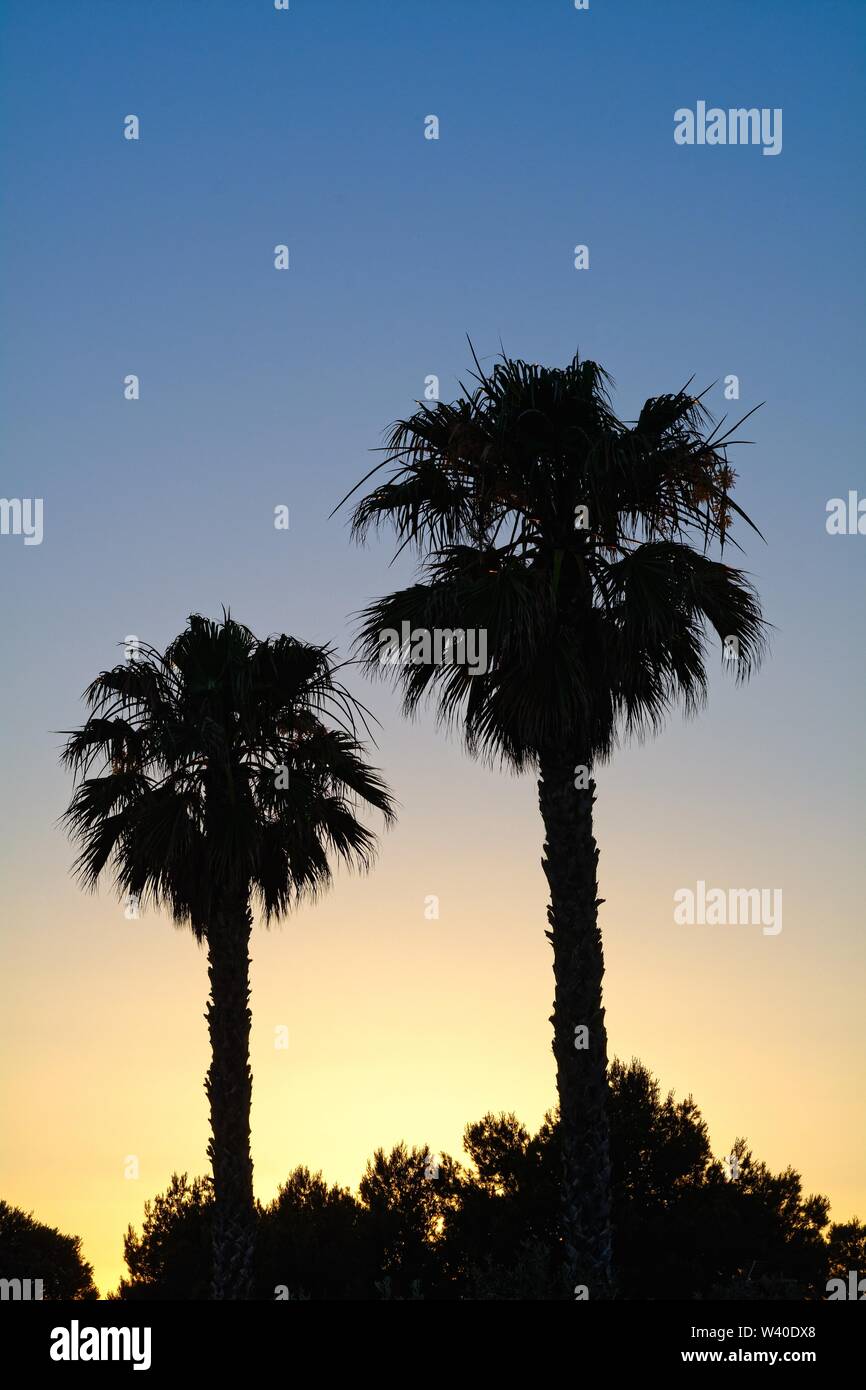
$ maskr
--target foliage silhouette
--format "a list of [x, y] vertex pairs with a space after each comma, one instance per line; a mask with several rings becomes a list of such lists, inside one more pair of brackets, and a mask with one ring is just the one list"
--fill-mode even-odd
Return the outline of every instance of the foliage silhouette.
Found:
[[141, 1236], [130, 1226], [124, 1239], [124, 1256], [130, 1279], [121, 1281], [118, 1293], [122, 1299], [144, 1299], [157, 1296], [166, 1300], [204, 1300], [209, 1298], [212, 1284], [213, 1198], [213, 1180], [208, 1177], [190, 1180], [186, 1174], [174, 1174], [166, 1192], [145, 1203], [145, 1214]]
[[286, 1288], [292, 1298], [345, 1300], [366, 1297], [378, 1269], [370, 1236], [359, 1201], [346, 1189], [326, 1184], [320, 1173], [312, 1174], [307, 1167], [298, 1167], [281, 1187], [275, 1200], [260, 1211], [257, 1286], [263, 1298], [274, 1298], [276, 1288]]
[[56, 1229], [38, 1221], [31, 1215], [0, 1199], [0, 1278], [8, 1280], [30, 1280], [32, 1293], [34, 1280], [42, 1280], [42, 1298], [47, 1301], [70, 1300], [90, 1300], [98, 1298], [98, 1291], [93, 1283], [93, 1267], [82, 1258], [80, 1237], [64, 1235]]
[[834, 1223], [830, 1228], [827, 1239], [830, 1252], [829, 1277], [847, 1279], [849, 1271], [860, 1271], [861, 1275], [866, 1275], [866, 1227], [856, 1219], [845, 1223]]

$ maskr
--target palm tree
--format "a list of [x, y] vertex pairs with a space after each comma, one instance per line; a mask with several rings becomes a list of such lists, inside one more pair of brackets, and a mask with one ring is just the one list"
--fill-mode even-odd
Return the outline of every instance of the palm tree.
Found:
[[[580, 1278], [596, 1298], [613, 1292], [602, 937], [599, 930], [593, 769], [608, 758], [623, 736], [656, 731], [674, 703], [696, 712], [707, 694], [707, 628], [724, 640], [726, 663], [742, 681], [762, 655], [765, 630], [756, 594], [743, 572], [707, 554], [711, 542], [725, 543], [734, 514], [753, 525], [730, 497], [735, 476], [726, 459], [733, 429], [719, 435], [699, 399], [683, 390], [649, 399], [632, 425], [618, 419], [611, 406], [608, 376], [598, 365], [576, 358], [562, 370], [504, 358], [486, 375], [475, 358], [474, 385], [452, 403], [427, 404], [391, 428], [383, 460], [357, 486], [390, 464], [392, 472], [355, 504], [351, 526], [357, 540], [387, 522], [420, 559], [416, 583], [371, 603], [362, 613], [356, 648], [368, 668], [396, 678], [409, 715], [428, 694], [435, 699], [442, 722], [461, 721], [468, 751], [487, 761], [537, 773], [555, 986], [552, 1025], [561, 1121], [563, 1265], [569, 1288]], [[470, 669], [468, 638], [460, 661], [460, 632], [487, 634], [486, 670]], [[456, 644], [450, 653], [428, 651], [412, 635], [438, 630]]]
[[118, 891], [133, 901], [163, 907], [207, 946], [210, 995], [207, 1012], [212, 1058], [205, 1086], [210, 1106], [210, 1145], [215, 1194], [213, 1298], [238, 1299], [251, 1295], [255, 1219], [250, 1148], [249, 953], [253, 902], [258, 900], [267, 921], [281, 918], [304, 897], [315, 897], [331, 880], [330, 856], [367, 868], [375, 851], [375, 836], [355, 816], [358, 801], [383, 813], [387, 823], [393, 816], [390, 794], [376, 770], [368, 766], [355, 730], [364, 713], [336, 679], [331, 650], [279, 635], [262, 641], [226, 613], [218, 624], [197, 615], [163, 653], [142, 644], [136, 659], [99, 674], [84, 694], [91, 713], [82, 728], [68, 733], [63, 758], [78, 780], [64, 819], [80, 847], [74, 871], [92, 889], [110, 865]]

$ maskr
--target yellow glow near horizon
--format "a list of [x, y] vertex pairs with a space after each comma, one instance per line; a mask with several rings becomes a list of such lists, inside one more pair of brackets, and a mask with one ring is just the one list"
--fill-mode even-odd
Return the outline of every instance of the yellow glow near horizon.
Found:
[[[512, 1110], [532, 1129], [556, 1099], [550, 1042], [551, 956], [544, 937], [546, 885], [539, 867], [541, 836], [531, 779], [494, 778], [445, 744], [436, 769], [440, 779], [459, 779], [459, 809], [448, 815], [430, 811], [437, 787], [420, 776], [371, 876], [339, 877], [330, 895], [271, 932], [257, 925], [253, 941], [253, 1148], [256, 1195], [265, 1202], [298, 1163], [354, 1189], [374, 1148], [404, 1140], [461, 1157], [462, 1128], [488, 1111]], [[103, 1295], [123, 1273], [122, 1238], [128, 1223], [140, 1228], [144, 1200], [165, 1188], [172, 1172], [205, 1173], [208, 1130], [203, 1081], [208, 1062], [205, 955], [189, 935], [152, 913], [129, 923], [109, 893], [87, 898], [64, 876], [62, 843], [49, 890], [18, 904], [7, 977], [16, 981], [7, 1009], [7, 1113], [14, 1118], [4, 1161], [3, 1196], [63, 1231], [80, 1235]], [[808, 926], [789, 865], [784, 931], [770, 939], [757, 928], [685, 928], [672, 925], [671, 886], [695, 881], [680, 868], [690, 832], [688, 808], [672, 814], [661, 842], [638, 833], [645, 807], [625, 818], [621, 789], [612, 778], [597, 807], [606, 956], [606, 1001], [610, 1056], [639, 1056], [666, 1089], [694, 1095], [708, 1124], [715, 1153], [724, 1154], [739, 1134], [771, 1168], [798, 1167], [806, 1188], [830, 1195], [835, 1220], [863, 1214], [865, 1137], [857, 1106], [857, 989], [843, 970], [816, 996], [814, 979], [823, 965], [821, 939]], [[719, 882], [764, 881], [748, 873], [745, 832], [738, 837], [736, 874], [731, 843], [718, 845], [702, 876]], [[853, 942], [856, 904], [839, 901], [825, 929]], [[434, 892], [440, 899], [439, 921], [424, 919], [424, 898]], [[128, 1154], [140, 1160], [139, 1180], [123, 1178]], [[274, 1048], [274, 1029], [288, 1027], [289, 1049]]]

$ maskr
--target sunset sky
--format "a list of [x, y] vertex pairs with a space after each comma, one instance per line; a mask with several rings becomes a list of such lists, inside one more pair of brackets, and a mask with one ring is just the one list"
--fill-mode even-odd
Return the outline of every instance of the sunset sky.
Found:
[[[862, 137], [863, 5], [785, 0], [662, 4], [516, 0], [272, 4], [8, 0], [2, 21], [3, 497], [44, 499], [43, 544], [0, 535], [2, 596], [2, 1135], [0, 1196], [81, 1239], [103, 1294], [123, 1273], [122, 1233], [175, 1171], [206, 1172], [206, 959], [191, 937], [154, 913], [129, 922], [108, 887], [88, 898], [68, 876], [72, 852], [57, 823], [71, 793], [58, 733], [84, 720], [81, 691], [98, 671], [121, 660], [127, 633], [163, 647], [195, 610], [217, 618], [224, 604], [259, 635], [280, 631], [349, 651], [353, 612], [412, 573], [405, 559], [390, 569], [390, 537], [357, 549], [333, 505], [370, 466], [389, 421], [410, 411], [432, 373], [449, 399], [471, 366], [467, 335], [486, 364], [499, 352], [561, 366], [579, 349], [614, 375], [618, 413], [632, 419], [646, 397], [696, 381], [716, 415], [762, 407], [744, 429], [736, 497], [768, 539], [736, 531], [773, 628], [771, 658], [749, 687], [736, 690], [718, 662], [707, 712], [644, 746], [626, 746], [598, 776], [597, 828], [610, 1056], [639, 1057], [677, 1095], [694, 1093], [719, 1156], [741, 1135], [773, 1169], [793, 1164], [839, 1219], [866, 1215], [864, 1095], [863, 589], [866, 536], [826, 534], [828, 499], [866, 493], [863, 464], [863, 191], [855, 176]], [[552, 978], [535, 782], [478, 767], [426, 717], [406, 725], [392, 693], [351, 673], [347, 681], [382, 721], [375, 755], [401, 806], [369, 877], [339, 876], [329, 897], [253, 941], [253, 1152], [257, 1195], [266, 1201], [298, 1162], [354, 1187], [373, 1148], [403, 1139], [458, 1155], [463, 1127], [489, 1110], [512, 1110], [533, 1128], [556, 1099], [550, 1025]], [[697, 884], [783, 890], [784, 930], [674, 924], [674, 892]], [[706, 104], [784, 110], [784, 148], [677, 146], [674, 110]], [[290, 270], [274, 270], [274, 245], [290, 246]], [[127, 374], [140, 376], [141, 400], [123, 399]], [[574, 270], [574, 245], [589, 245], [590, 269]], [[127, 114], [139, 115], [140, 140], [122, 138]], [[723, 399], [727, 375], [739, 376], [740, 400]], [[272, 526], [277, 505], [290, 507], [289, 531]], [[440, 139], [424, 140], [427, 115], [439, 116]], [[423, 916], [430, 894], [440, 897], [439, 921]], [[140, 1178], [124, 1178], [126, 1156], [138, 1156]], [[289, 1049], [274, 1049], [277, 1026], [289, 1028]]]

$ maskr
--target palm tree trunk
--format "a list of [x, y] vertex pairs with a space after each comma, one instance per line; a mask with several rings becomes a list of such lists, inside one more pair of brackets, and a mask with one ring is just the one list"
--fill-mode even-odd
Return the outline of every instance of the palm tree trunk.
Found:
[[590, 1299], [612, 1297], [609, 1133], [607, 1111], [607, 1042], [602, 1003], [603, 951], [598, 919], [597, 874], [598, 849], [593, 834], [592, 812], [596, 786], [587, 773], [587, 787], [576, 786], [575, 767], [581, 763], [580, 757], [565, 757], [560, 750], [539, 756], [539, 802], [545, 830], [543, 867], [550, 887], [547, 935], [554, 953], [555, 998], [552, 1021], [560, 1111], [559, 1127], [562, 1159], [561, 1209], [565, 1274], [570, 1292], [578, 1283], [586, 1286]]
[[226, 900], [207, 930], [210, 994], [206, 1015], [210, 1034], [212, 1058], [205, 1085], [210, 1104], [211, 1140], [207, 1149], [213, 1168], [215, 1203], [214, 1213], [212, 1298], [220, 1300], [249, 1298], [252, 1286], [255, 1225], [250, 1134], [252, 1076], [248, 1057], [251, 1017], [249, 1006], [249, 944], [252, 922], [247, 894]]

